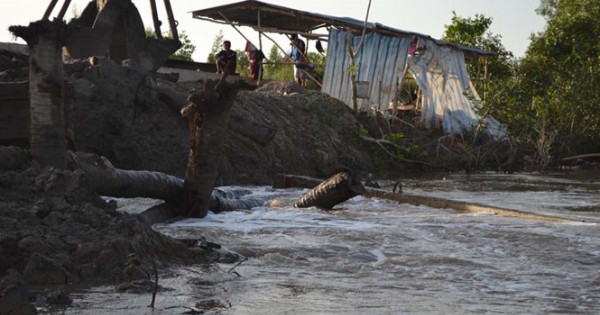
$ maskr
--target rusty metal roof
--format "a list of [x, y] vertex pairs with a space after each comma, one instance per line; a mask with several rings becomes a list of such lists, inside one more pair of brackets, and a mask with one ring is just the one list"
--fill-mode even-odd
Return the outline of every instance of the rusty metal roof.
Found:
[[[327, 26], [337, 27], [352, 32], [362, 32], [365, 22], [349, 17], [339, 17], [298, 10], [254, 0], [247, 0], [230, 4], [192, 11], [192, 17], [224, 24], [231, 24], [239, 26], [247, 26], [255, 28], [269, 29], [273, 32], [286, 33], [302, 33], [307, 34], [316, 29]], [[446, 45], [462, 50], [467, 54], [471, 54], [488, 56], [496, 53], [475, 48], [450, 43], [435, 39], [428, 35], [394, 28], [378, 23], [366, 23], [367, 32], [375, 32], [394, 37], [409, 36], [416, 36], [428, 38], [435, 41], [439, 45]]]
[[[235, 3], [198, 10], [192, 12], [193, 18], [206, 18], [218, 23], [226, 23], [231, 22], [242, 26], [261, 27], [278, 29], [284, 33], [305, 32], [309, 32], [320, 27], [332, 25], [342, 27], [356, 27], [356, 22], [358, 22], [358, 26], [362, 28], [363, 23], [357, 20], [351, 19], [352, 21], [343, 21], [337, 17], [303, 11], [253, 0], [248, 0]], [[258, 19], [260, 13], [260, 26]]]

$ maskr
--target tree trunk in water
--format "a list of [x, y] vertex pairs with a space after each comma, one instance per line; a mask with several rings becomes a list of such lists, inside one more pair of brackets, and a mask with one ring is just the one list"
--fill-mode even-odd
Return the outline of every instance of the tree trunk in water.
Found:
[[[142, 197], [160, 199], [177, 204], [182, 202], [184, 181], [177, 177], [158, 172], [116, 169], [106, 158], [94, 154], [84, 153], [71, 153], [71, 168], [82, 170], [96, 192], [100, 195], [125, 198]], [[231, 194], [218, 190], [214, 190], [209, 197], [209, 209], [216, 213], [241, 209], [248, 209], [266, 204], [264, 200], [256, 199], [239, 199]], [[2, 152], [7, 151], [6, 158], [12, 160], [23, 159], [21, 149], [11, 153], [6, 150], [0, 150], [0, 158], [3, 158]], [[7, 167], [11, 165], [18, 165], [18, 163], [10, 163]], [[0, 169], [2, 169], [2, 163], [0, 163]]]
[[[409, 193], [398, 193], [385, 191], [381, 189], [370, 188], [366, 188], [362, 195], [368, 198], [377, 198], [390, 200], [420, 206], [424, 205], [431, 208], [448, 209], [452, 209], [464, 212], [487, 213], [503, 216], [516, 217], [549, 221], [564, 222], [572, 221], [577, 222], [579, 220], [574, 220], [567, 217], [554, 216], [504, 208], [473, 203], [420, 195]], [[319, 179], [303, 176], [278, 174], [276, 180], [278, 188], [290, 188], [295, 187], [310, 188], [311, 185], [316, 186]]]
[[331, 177], [317, 186], [299, 199], [293, 206], [301, 208], [315, 206], [324, 209], [331, 209], [336, 205], [364, 192], [364, 188], [360, 182], [355, 180], [348, 172], [341, 172]]
[[91, 183], [93, 188], [99, 195], [128, 198], [135, 197], [142, 197], [160, 199], [171, 202], [178, 202], [181, 198], [183, 184], [183, 180], [177, 177], [158, 172], [116, 169], [106, 158], [94, 154], [84, 153], [71, 153], [71, 170], [81, 169]]
[[230, 84], [225, 81], [226, 75], [217, 82], [210, 80], [205, 83], [204, 90], [199, 93], [190, 94], [187, 105], [181, 111], [182, 116], [189, 119], [189, 128], [191, 145], [183, 190], [183, 202], [180, 215], [192, 217], [204, 217], [208, 213], [211, 195], [215, 182], [218, 177], [224, 139], [227, 133], [231, 110], [240, 85], [239, 81]]
[[35, 161], [42, 165], [48, 165], [63, 169], [67, 169], [67, 158], [64, 121], [64, 80], [62, 54], [62, 48], [64, 40], [65, 24], [61, 21], [45, 21], [32, 22], [28, 27], [18, 26], [11, 26], [9, 30], [26, 41], [31, 49], [29, 61], [30, 125], [30, 148], [31, 154]]

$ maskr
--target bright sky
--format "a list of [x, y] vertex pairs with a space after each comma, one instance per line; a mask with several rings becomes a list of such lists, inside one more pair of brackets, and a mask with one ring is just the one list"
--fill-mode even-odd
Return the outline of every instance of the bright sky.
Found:
[[[529, 37], [531, 33], [542, 31], [546, 21], [535, 13], [540, 0], [410, 0], [372, 0], [369, 22], [377, 22], [395, 28], [426, 34], [436, 38], [441, 38], [444, 30], [444, 25], [450, 23], [453, 11], [464, 17], [473, 17], [477, 12], [493, 18], [493, 22], [490, 31], [495, 34], [501, 34], [504, 46], [518, 57], [522, 57], [529, 43]], [[192, 18], [191, 11], [237, 2], [241, 0], [170, 0], [175, 17], [179, 23], [178, 30], [186, 32], [196, 48], [193, 58], [200, 62], [205, 62], [216, 36], [222, 29], [225, 39], [231, 40], [233, 49], [244, 49], [245, 39], [230, 26], [210, 22]], [[24, 42], [20, 39], [16, 40], [8, 30], [9, 25], [25, 25], [42, 17], [51, 0], [24, 0], [14, 1], [2, 0], [0, 4], [0, 42]], [[342, 17], [350, 17], [364, 21], [369, 0], [261, 0], [265, 2], [311, 12]], [[148, 0], [132, 0], [140, 12], [146, 28], [153, 28], [151, 12]], [[66, 19], [70, 21], [75, 11], [81, 12], [90, 0], [72, 0], [70, 8], [67, 12]], [[156, 0], [163, 31], [168, 31], [168, 21], [162, 1]], [[253, 42], [258, 43], [258, 34], [250, 28], [239, 29]], [[65, 0], [60, 0], [52, 15], [56, 16]], [[268, 51], [271, 46], [269, 40], [263, 39], [264, 50]], [[279, 37], [274, 37], [283, 48], [290, 47]]]

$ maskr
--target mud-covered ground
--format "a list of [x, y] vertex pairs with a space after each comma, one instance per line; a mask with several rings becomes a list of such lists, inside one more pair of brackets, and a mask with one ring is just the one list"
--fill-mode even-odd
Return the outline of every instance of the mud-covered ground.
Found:
[[[210, 266], [215, 262], [236, 262], [237, 254], [214, 249], [194, 240], [175, 240], [156, 232], [139, 217], [117, 211], [115, 202], [107, 202], [98, 196], [82, 172], [43, 168], [30, 160], [27, 151], [14, 147], [0, 147], [0, 280], [0, 314], [27, 314], [70, 305], [77, 287], [95, 285], [107, 285], [110, 292], [138, 292], [147, 296], [153, 290], [155, 273], [166, 279], [186, 265], [193, 265], [200, 280], [210, 276]], [[94, 153], [107, 157], [117, 168], [156, 171], [183, 177], [187, 162], [189, 146], [187, 123], [179, 113], [189, 93], [203, 86], [202, 82], [184, 85], [169, 81], [167, 77], [143, 73], [134, 66], [121, 66], [101, 57], [95, 65], [82, 63], [65, 65], [67, 125], [72, 128], [77, 151]], [[218, 184], [269, 184], [276, 173], [291, 173], [323, 177], [341, 168], [368, 170], [370, 165], [369, 156], [356, 145], [359, 123], [346, 105], [318, 92], [306, 91], [292, 83], [270, 83], [255, 91], [247, 90], [239, 92], [234, 106], [228, 133], [224, 135], [225, 147]], [[0, 80], [6, 82], [26, 80], [26, 65], [17, 55], [2, 59], [4, 70], [0, 76]]]
[[[154, 275], [164, 273], [172, 267], [188, 265], [206, 266], [217, 261], [235, 262], [237, 255], [197, 245], [195, 240], [176, 240], [155, 231], [137, 216], [117, 211], [116, 202], [106, 202], [90, 189], [90, 185], [81, 170], [74, 172], [40, 167], [34, 163], [24, 162], [20, 168], [10, 170], [0, 169], [0, 258], [0, 274], [3, 278], [0, 287], [0, 314], [29, 314], [35, 311], [34, 306], [53, 307], [63, 307], [71, 303], [69, 295], [74, 288], [92, 285], [111, 285], [113, 292], [152, 292]], [[19, 149], [2, 147], [0, 151]]]

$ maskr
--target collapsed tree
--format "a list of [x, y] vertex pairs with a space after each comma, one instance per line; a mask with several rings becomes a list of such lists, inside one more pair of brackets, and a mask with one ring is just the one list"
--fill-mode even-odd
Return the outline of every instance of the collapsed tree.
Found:
[[181, 111], [182, 116], [189, 119], [190, 150], [183, 191], [183, 200], [180, 214], [191, 217], [205, 217], [209, 211], [210, 197], [219, 173], [219, 167], [222, 156], [224, 136], [227, 132], [231, 109], [240, 86], [240, 80], [229, 84], [226, 80], [226, 73], [218, 82], [210, 80], [206, 82], [202, 91], [189, 95], [188, 104]]

